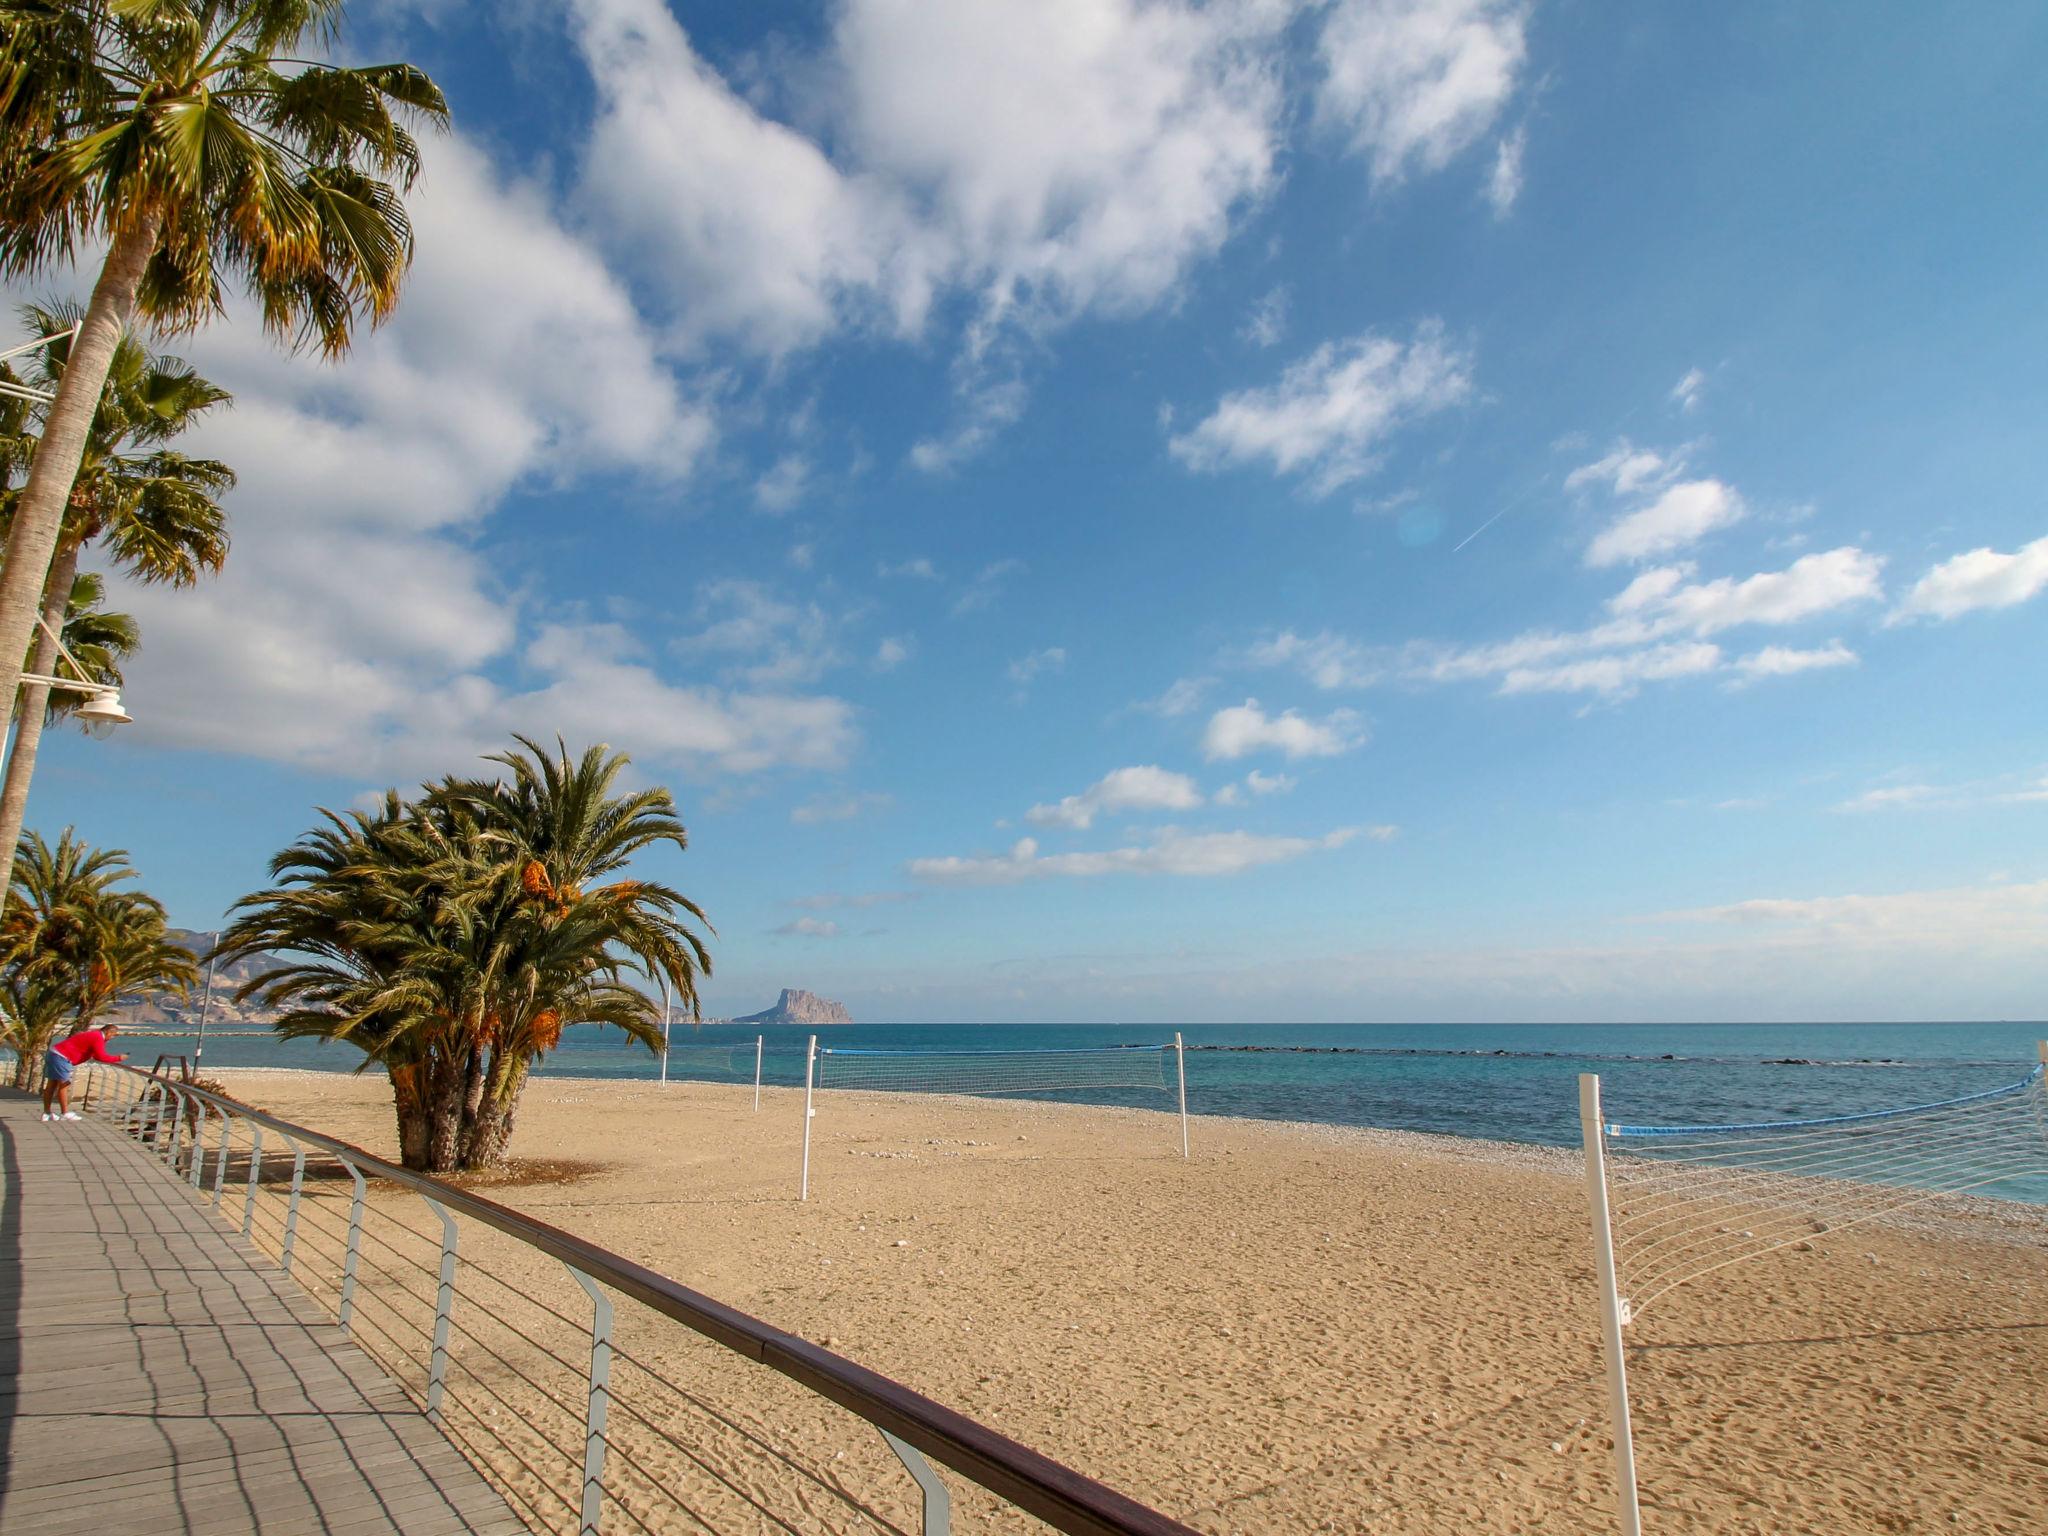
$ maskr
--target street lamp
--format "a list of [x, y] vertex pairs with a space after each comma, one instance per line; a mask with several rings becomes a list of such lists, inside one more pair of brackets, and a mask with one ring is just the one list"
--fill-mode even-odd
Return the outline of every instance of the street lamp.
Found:
[[60, 657], [76, 675], [76, 680], [24, 671], [21, 676], [24, 683], [39, 684], [48, 688], [87, 695], [87, 700], [73, 711], [74, 717], [89, 727], [110, 727], [131, 723], [133, 718], [122, 706], [118, 688], [91, 678], [65, 646], [59, 633], [39, 614], [36, 621], [56, 645]]

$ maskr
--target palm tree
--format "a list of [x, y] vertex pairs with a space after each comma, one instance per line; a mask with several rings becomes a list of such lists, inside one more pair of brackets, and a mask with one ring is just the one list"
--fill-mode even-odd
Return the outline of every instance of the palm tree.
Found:
[[[226, 516], [217, 499], [236, 483], [226, 464], [172, 452], [163, 445], [232, 397], [175, 357], [150, 355], [136, 340], [123, 336], [115, 355], [64, 515], [42, 600], [43, 619], [52, 628], [60, 623], [83, 550], [99, 542], [119, 568], [136, 580], [187, 587], [220, 568], [227, 554]], [[51, 690], [44, 684], [25, 683], [18, 706], [19, 725], [0, 795], [0, 847], [12, 846], [19, 835]], [[0, 528], [10, 527], [25, 490], [14, 482], [31, 469], [53, 405], [37, 404], [10, 412], [12, 430], [0, 438]], [[71, 343], [63, 339], [44, 349], [27, 382], [46, 392], [59, 391], [70, 361]], [[38, 334], [60, 333], [80, 318], [76, 306], [24, 307], [23, 322]], [[31, 670], [49, 676], [57, 665], [58, 648], [45, 629], [37, 634]]]
[[391, 1075], [404, 1162], [435, 1172], [494, 1166], [505, 1157], [532, 1064], [557, 1046], [569, 1021], [612, 1025], [651, 1050], [660, 1049], [659, 1010], [629, 976], [663, 976], [694, 1013], [699, 976], [710, 973], [711, 956], [690, 922], [708, 925], [699, 906], [668, 886], [617, 876], [634, 855], [665, 843], [684, 849], [688, 839], [667, 790], [612, 793], [627, 759], [596, 746], [573, 761], [564, 746], [552, 755], [522, 736], [521, 750], [488, 759], [507, 768], [507, 780], [448, 779], [428, 787], [414, 804], [390, 794], [378, 811], [333, 815], [272, 862], [278, 883], [237, 903], [244, 915], [222, 935], [222, 957], [268, 951], [305, 957], [246, 985], [241, 992], [283, 1010], [276, 1027], [288, 1037], [346, 1041]]
[[101, 242], [105, 255], [15, 517], [0, 578], [0, 698], [13, 699], [68, 500], [122, 333], [138, 313], [165, 330], [196, 329], [223, 308], [223, 278], [238, 277], [262, 308], [266, 328], [295, 346], [317, 345], [329, 358], [346, 353], [360, 320], [378, 323], [394, 310], [412, 245], [402, 199], [419, 171], [418, 145], [400, 119], [444, 125], [448, 107], [431, 78], [407, 64], [344, 68], [301, 56], [336, 40], [343, 0], [0, 0], [0, 276], [37, 278]]
[[[104, 609], [105, 582], [97, 573], [83, 572], [74, 577], [60, 632], [65, 648], [78, 661], [88, 680], [118, 688], [124, 683], [122, 665], [138, 651], [140, 642], [139, 626], [131, 615]], [[53, 723], [75, 712], [80, 696], [50, 689], [45, 711], [45, 724]]]
[[33, 831], [22, 836], [13, 868], [14, 903], [0, 928], [0, 991], [8, 1000], [7, 1042], [18, 1052], [14, 1086], [28, 1090], [39, 1085], [44, 1053], [57, 1030], [68, 1022], [83, 1028], [121, 994], [147, 989], [188, 993], [197, 971], [191, 954], [168, 940], [163, 907], [150, 896], [120, 888], [136, 876], [123, 849], [92, 850], [67, 827], [53, 848]]

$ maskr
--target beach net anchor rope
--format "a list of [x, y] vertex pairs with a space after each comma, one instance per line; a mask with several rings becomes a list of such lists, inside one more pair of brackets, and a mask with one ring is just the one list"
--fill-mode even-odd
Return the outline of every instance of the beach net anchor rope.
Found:
[[2024, 1078], [1994, 1089], [1927, 1104], [1802, 1120], [1659, 1126], [1623, 1124], [1604, 1118], [1597, 1075], [1580, 1076], [1581, 1106], [1614, 1437], [1621, 1526], [1624, 1536], [1639, 1536], [1640, 1527], [1622, 1332], [1665, 1294], [1721, 1269], [1948, 1196], [2014, 1194], [2022, 1181], [2048, 1177], [2048, 1043], [2041, 1044], [2041, 1061]]
[[820, 1047], [812, 1035], [806, 1052], [805, 1111], [800, 1201], [808, 1198], [815, 1097], [818, 1088], [988, 1096], [1015, 1094], [1054, 1094], [1107, 1089], [1171, 1091], [1177, 1093], [1182, 1157], [1189, 1157], [1184, 1042], [1178, 1032], [1172, 1041], [1156, 1045], [1072, 1048], [988, 1050], [878, 1050]]

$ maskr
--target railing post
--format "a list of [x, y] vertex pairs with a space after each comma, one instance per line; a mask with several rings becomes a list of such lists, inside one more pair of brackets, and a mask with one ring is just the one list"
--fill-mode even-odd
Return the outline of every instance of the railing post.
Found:
[[593, 1310], [586, 1424], [587, 1428], [580, 1513], [579, 1536], [598, 1536], [602, 1518], [603, 1480], [606, 1449], [613, 1308], [609, 1299], [591, 1278], [566, 1263], [565, 1267], [591, 1298]]
[[1623, 1536], [1642, 1536], [1624, 1353], [1625, 1304], [1619, 1298], [1604, 1158], [1604, 1139], [1598, 1075], [1581, 1073], [1579, 1081], [1587, 1183], [1592, 1210], [1603, 1333], [1612, 1420], [1619, 1521]]
[[227, 1164], [231, 1141], [231, 1120], [227, 1111], [221, 1110], [222, 1125], [220, 1142], [213, 1181], [212, 1203], [217, 1209], [222, 1202], [224, 1191]]
[[263, 1136], [263, 1129], [260, 1123], [251, 1121], [252, 1143], [242, 1223], [242, 1234], [246, 1239], [252, 1236], [254, 1212], [260, 1179]]
[[183, 1096], [166, 1086], [165, 1097], [171, 1101], [170, 1133], [168, 1151], [162, 1154], [166, 1167], [176, 1176], [179, 1154], [182, 1148], [184, 1109]]
[[280, 1265], [283, 1274], [289, 1278], [292, 1267], [305, 1164], [305, 1151], [294, 1139], [287, 1136], [285, 1140], [292, 1148], [294, 1155], [291, 1183], [282, 1241]]
[[363, 1175], [353, 1162], [342, 1156], [341, 1161], [352, 1177], [354, 1185], [338, 1315], [339, 1326], [346, 1335], [351, 1328], [361, 1237], [366, 1185]]
[[211, 1119], [220, 1118], [224, 1129], [226, 1117], [218, 1116], [203, 1099], [196, 1103], [197, 1120], [195, 1124], [189, 1170], [189, 1178], [192, 1189], [198, 1191], [202, 1190], [206, 1158], [204, 1142], [205, 1129]]
[[429, 1420], [438, 1427], [441, 1423], [441, 1405], [444, 1395], [457, 1257], [458, 1231], [456, 1221], [442, 1204], [423, 1194], [422, 1198], [440, 1218], [443, 1228], [443, 1236], [426, 1408]]
[[878, 1431], [918, 1484], [923, 1494], [922, 1536], [950, 1536], [950, 1494], [922, 1453], [877, 1424]]

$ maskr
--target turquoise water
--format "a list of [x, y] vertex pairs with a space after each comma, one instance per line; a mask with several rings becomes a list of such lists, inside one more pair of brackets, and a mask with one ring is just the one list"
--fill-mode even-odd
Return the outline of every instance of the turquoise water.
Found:
[[[1183, 1025], [1191, 1113], [1387, 1127], [1546, 1144], [1577, 1143], [1577, 1073], [1599, 1072], [1609, 1118], [1637, 1123], [1746, 1121], [1830, 1115], [1934, 1101], [2008, 1083], [2029, 1071], [2048, 1025], [2038, 1022], [1961, 1022], [1940, 1024], [1374, 1025]], [[825, 1046], [876, 1049], [1040, 1049], [1160, 1043], [1174, 1034], [1173, 1025], [924, 1025], [851, 1025], [821, 1031]], [[672, 1077], [733, 1082], [751, 1080], [754, 1028], [677, 1026]], [[652, 1079], [656, 1059], [601, 1030], [578, 1027], [541, 1067], [543, 1074]], [[360, 1060], [345, 1048], [215, 1035], [205, 1043], [204, 1067], [285, 1066], [348, 1071]], [[800, 1086], [807, 1029], [782, 1028], [765, 1031], [765, 1081]], [[1056, 1095], [1080, 1101], [1166, 1108], [1170, 1097], [1158, 1092], [1106, 1090]], [[159, 1051], [191, 1053], [190, 1039], [134, 1037], [127, 1041], [131, 1059], [147, 1065]], [[738, 1046], [737, 1058], [714, 1064], [698, 1046]]]

